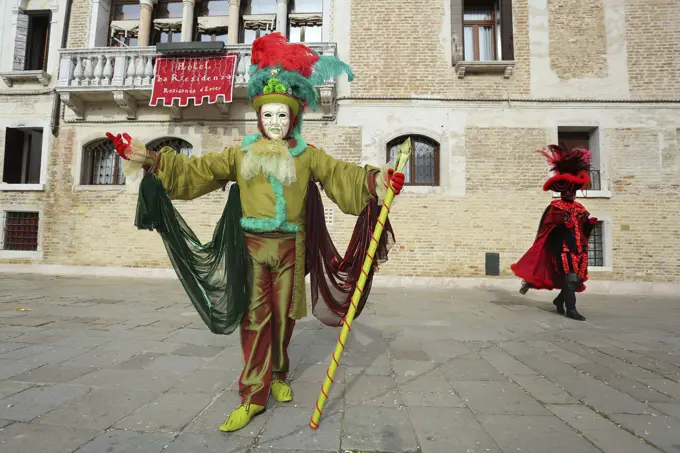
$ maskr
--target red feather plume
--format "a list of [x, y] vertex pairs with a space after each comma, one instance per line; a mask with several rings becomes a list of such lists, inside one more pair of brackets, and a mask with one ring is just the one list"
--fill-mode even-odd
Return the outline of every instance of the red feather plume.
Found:
[[253, 42], [251, 62], [258, 65], [258, 68], [262, 69], [267, 67], [281, 65], [285, 71], [295, 71], [308, 78], [312, 75], [313, 69], [313, 65], [319, 60], [319, 56], [312, 52], [308, 47], [303, 44], [296, 43], [292, 44], [280, 33], [276, 32], [264, 36], [257, 39]]
[[552, 171], [559, 174], [571, 174], [576, 175], [583, 171], [588, 172], [590, 171], [592, 156], [590, 150], [578, 148], [568, 149], [555, 145], [548, 145], [548, 152], [541, 150], [536, 151], [546, 157]]

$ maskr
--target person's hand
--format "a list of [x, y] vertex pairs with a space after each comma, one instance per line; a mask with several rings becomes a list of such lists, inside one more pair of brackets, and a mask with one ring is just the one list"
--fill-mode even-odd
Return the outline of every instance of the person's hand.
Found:
[[110, 133], [106, 133], [107, 138], [113, 142], [114, 148], [121, 158], [135, 162], [142, 163], [146, 162], [151, 155], [151, 152], [147, 151], [143, 143], [136, 140], [134, 142], [130, 135], [126, 133], [114, 135]]
[[403, 188], [405, 180], [405, 176], [404, 173], [397, 172], [396, 173], [394, 169], [390, 168], [386, 176], [388, 187], [391, 181], [394, 194], [397, 195], [400, 193]]
[[121, 134], [117, 134], [115, 137], [113, 134], [107, 132], [106, 134], [107, 138], [113, 142], [114, 148], [121, 157], [126, 160], [130, 160], [129, 154], [132, 154], [129, 152], [131, 145], [132, 139], [128, 133]]

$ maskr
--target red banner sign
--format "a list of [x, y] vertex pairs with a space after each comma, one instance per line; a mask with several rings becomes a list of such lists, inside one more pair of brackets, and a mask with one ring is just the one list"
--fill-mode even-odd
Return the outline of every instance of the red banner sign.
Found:
[[157, 57], [150, 106], [157, 106], [159, 100], [163, 100], [163, 105], [168, 106], [173, 105], [173, 101], [177, 100], [180, 107], [184, 107], [188, 105], [189, 100], [193, 100], [195, 105], [201, 105], [206, 97], [209, 104], [217, 103], [218, 98], [227, 103], [232, 101], [233, 84], [237, 55], [233, 53], [227, 55], [204, 57]]

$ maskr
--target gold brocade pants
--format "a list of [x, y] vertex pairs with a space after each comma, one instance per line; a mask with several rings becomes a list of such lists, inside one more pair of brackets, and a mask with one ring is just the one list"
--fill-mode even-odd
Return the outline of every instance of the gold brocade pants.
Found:
[[250, 304], [242, 320], [240, 328], [241, 342], [245, 364], [239, 382], [239, 391], [243, 403], [249, 403], [266, 406], [272, 379], [286, 379], [289, 368], [288, 348], [295, 323], [289, 316], [293, 295], [293, 286], [295, 270], [296, 248], [295, 235], [274, 233], [256, 234], [246, 233], [246, 243], [253, 265], [253, 284]]

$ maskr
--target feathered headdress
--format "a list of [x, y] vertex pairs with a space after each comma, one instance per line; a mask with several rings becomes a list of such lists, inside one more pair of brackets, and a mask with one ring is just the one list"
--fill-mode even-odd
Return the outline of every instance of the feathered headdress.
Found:
[[592, 156], [590, 150], [579, 148], [574, 148], [570, 150], [557, 145], [548, 145], [548, 152], [541, 150], [537, 151], [546, 157], [551, 169], [555, 174], [545, 182], [542, 190], [560, 192], [583, 189], [590, 181], [590, 172]]
[[319, 95], [315, 87], [344, 73], [348, 75], [349, 81], [352, 81], [354, 76], [349, 66], [337, 58], [318, 54], [303, 44], [289, 43], [285, 37], [278, 32], [269, 34], [255, 40], [252, 47], [251, 66], [249, 70], [248, 95], [255, 109], [259, 111], [262, 105], [269, 103], [282, 103], [289, 106], [295, 122], [294, 135], [300, 135], [303, 109], [307, 105], [316, 111]]

